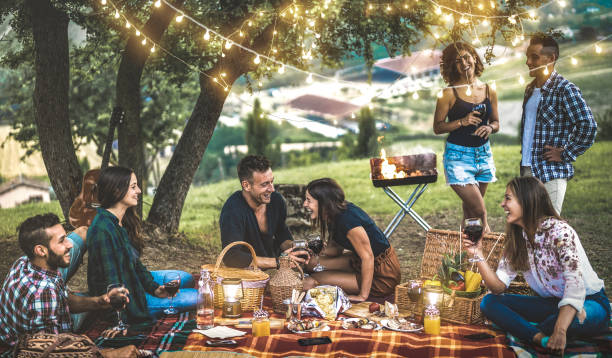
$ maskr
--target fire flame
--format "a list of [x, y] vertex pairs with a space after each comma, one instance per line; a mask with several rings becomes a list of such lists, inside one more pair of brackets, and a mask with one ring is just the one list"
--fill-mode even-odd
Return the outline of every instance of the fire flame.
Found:
[[384, 149], [381, 149], [381, 157], [383, 161], [381, 165], [381, 173], [385, 179], [394, 179], [403, 178], [407, 177], [407, 174], [403, 171], [397, 172], [397, 170], [396, 165], [392, 164], [389, 164], [389, 163], [386, 157], [386, 153]]

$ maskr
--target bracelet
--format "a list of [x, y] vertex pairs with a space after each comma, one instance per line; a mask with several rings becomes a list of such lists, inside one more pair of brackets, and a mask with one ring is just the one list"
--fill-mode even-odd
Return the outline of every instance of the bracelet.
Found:
[[491, 129], [491, 133], [495, 132], [494, 131], [493, 127], [489, 124], [485, 125], [487, 126]]

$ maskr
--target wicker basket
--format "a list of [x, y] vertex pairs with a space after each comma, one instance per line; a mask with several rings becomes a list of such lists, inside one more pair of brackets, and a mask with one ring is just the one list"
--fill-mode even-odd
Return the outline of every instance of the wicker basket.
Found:
[[269, 286], [273, 304], [273, 310], [277, 313], [284, 314], [287, 310], [287, 308], [283, 301], [292, 297], [293, 289], [301, 291], [303, 290], [303, 281], [304, 275], [300, 266], [296, 264], [296, 265], [300, 273], [300, 277], [296, 272], [292, 270], [291, 265], [295, 261], [288, 256], [282, 256], [279, 261], [281, 266], [274, 276], [270, 279]]
[[[427, 234], [425, 247], [421, 267], [421, 278], [430, 280], [436, 273], [441, 264], [442, 257], [446, 253], [457, 252], [457, 250], [462, 249], [459, 245], [459, 232], [431, 229]], [[441, 315], [442, 320], [453, 323], [466, 324], [482, 324], [484, 320], [479, 308], [484, 292], [475, 298], [465, 298], [452, 295], [445, 295]], [[483, 251], [488, 257], [487, 262], [491, 267], [496, 268], [501, 257], [504, 245], [505, 235], [501, 233], [487, 233], [482, 240]], [[409, 310], [418, 315], [423, 312], [422, 299], [415, 303], [408, 298], [408, 283], [397, 285], [395, 291], [395, 300], [399, 308]], [[467, 257], [461, 260], [467, 263]]]
[[[218, 257], [215, 265], [202, 265], [201, 268], [211, 272], [211, 277], [214, 284], [214, 302], [215, 308], [223, 308], [224, 296], [221, 283], [224, 278], [242, 278], [243, 296], [240, 301], [243, 312], [253, 311], [259, 308], [263, 299], [264, 292], [266, 285], [269, 280], [269, 275], [262, 271], [256, 266], [257, 256], [252, 246], [246, 242], [238, 241], [230, 244], [223, 249]], [[238, 268], [222, 267], [221, 264], [224, 256], [231, 248], [238, 245], [244, 245], [250, 250], [253, 260], [248, 268]]]

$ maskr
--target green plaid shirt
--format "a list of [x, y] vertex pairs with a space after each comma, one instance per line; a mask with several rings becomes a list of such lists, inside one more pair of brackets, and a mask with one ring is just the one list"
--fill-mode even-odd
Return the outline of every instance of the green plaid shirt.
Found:
[[97, 208], [98, 212], [87, 232], [88, 270], [87, 275], [89, 295], [96, 296], [106, 293], [107, 286], [114, 283], [123, 283], [130, 293], [129, 297], [130, 301], [127, 307], [127, 322], [135, 322], [147, 320], [151, 320], [148, 311], [145, 292], [152, 295], [159, 286], [154, 280], [150, 273], [141, 262], [137, 252], [130, 242], [128, 234], [125, 228], [119, 225], [118, 218], [104, 208]]

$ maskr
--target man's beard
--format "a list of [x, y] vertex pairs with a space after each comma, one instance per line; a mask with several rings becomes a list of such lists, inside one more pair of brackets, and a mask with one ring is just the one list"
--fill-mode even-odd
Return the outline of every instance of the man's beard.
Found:
[[50, 249], [49, 250], [49, 256], [47, 260], [47, 264], [51, 269], [55, 270], [59, 267], [64, 268], [68, 267], [70, 263], [68, 262], [67, 264], [64, 260], [64, 257], [67, 252], [62, 255], [58, 255], [55, 253]]

